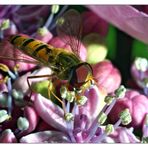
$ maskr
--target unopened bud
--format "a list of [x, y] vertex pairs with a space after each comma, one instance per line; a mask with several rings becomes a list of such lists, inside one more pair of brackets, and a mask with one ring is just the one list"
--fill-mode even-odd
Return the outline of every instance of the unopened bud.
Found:
[[1, 123], [9, 119], [10, 117], [7, 112], [6, 110], [0, 110], [0, 123]]
[[28, 122], [27, 118], [23, 117], [19, 117], [17, 121], [17, 125], [19, 130], [23, 131], [28, 129], [29, 127], [29, 120]]

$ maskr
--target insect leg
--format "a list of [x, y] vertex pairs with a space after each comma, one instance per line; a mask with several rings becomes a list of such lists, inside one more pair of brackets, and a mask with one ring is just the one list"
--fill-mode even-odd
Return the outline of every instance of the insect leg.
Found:
[[[29, 80], [32, 79], [42, 78], [45, 77], [46, 78], [47, 77], [49, 81], [51, 78], [54, 78], [52, 77], [56, 75], [52, 74], [50, 75], [45, 75], [31, 76], [27, 77], [27, 82], [29, 87], [31, 91], [30, 98], [31, 98], [33, 90], [32, 90]], [[50, 96], [50, 93], [60, 102], [64, 111], [64, 115], [66, 112], [65, 105], [61, 99], [51, 90], [50, 83], [48, 86], [48, 96]]]
[[31, 98], [32, 94], [33, 91], [30, 83], [29, 80], [33, 79], [44, 78], [49, 78], [53, 77], [53, 73], [52, 75], [43, 75], [31, 76], [27, 77], [27, 83], [29, 87], [29, 88], [31, 91], [29, 98]]

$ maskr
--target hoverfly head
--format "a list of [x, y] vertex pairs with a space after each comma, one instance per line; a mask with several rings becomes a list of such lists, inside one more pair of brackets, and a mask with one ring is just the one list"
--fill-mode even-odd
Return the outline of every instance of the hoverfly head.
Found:
[[78, 89], [85, 85], [91, 85], [93, 82], [93, 71], [91, 65], [85, 62], [84, 62], [82, 63], [81, 63], [73, 68], [72, 73], [71, 71], [71, 75], [70, 84], [74, 87]]

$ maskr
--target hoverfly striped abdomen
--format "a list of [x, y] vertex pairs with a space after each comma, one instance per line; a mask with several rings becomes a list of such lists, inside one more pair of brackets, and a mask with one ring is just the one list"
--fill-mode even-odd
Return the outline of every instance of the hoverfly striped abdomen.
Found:
[[[46, 65], [50, 64], [51, 65], [53, 64], [48, 62], [51, 56], [53, 57], [53, 47], [38, 40], [31, 38], [29, 38], [25, 36], [17, 35], [15, 35], [10, 38], [11, 45], [12, 44], [17, 48], [23, 52], [28, 55], [45, 64]], [[50, 61], [51, 62], [51, 59]]]

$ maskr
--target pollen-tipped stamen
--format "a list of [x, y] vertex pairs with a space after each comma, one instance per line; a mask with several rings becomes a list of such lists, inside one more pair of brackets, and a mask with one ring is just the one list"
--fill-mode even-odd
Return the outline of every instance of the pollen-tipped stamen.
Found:
[[11, 71], [9, 70], [11, 69], [7, 68], [9, 67], [4, 64], [0, 63], [0, 70], [1, 70], [8, 73], [8, 74], [12, 79], [16, 79], [16, 75]]
[[16, 64], [13, 69], [16, 76], [17, 78], [19, 75], [18, 71], [20, 67], [19, 64]]
[[52, 5], [51, 8], [51, 13], [47, 19], [46, 23], [45, 23], [44, 27], [49, 28], [51, 24], [53, 21], [54, 16], [59, 10], [59, 5]]

